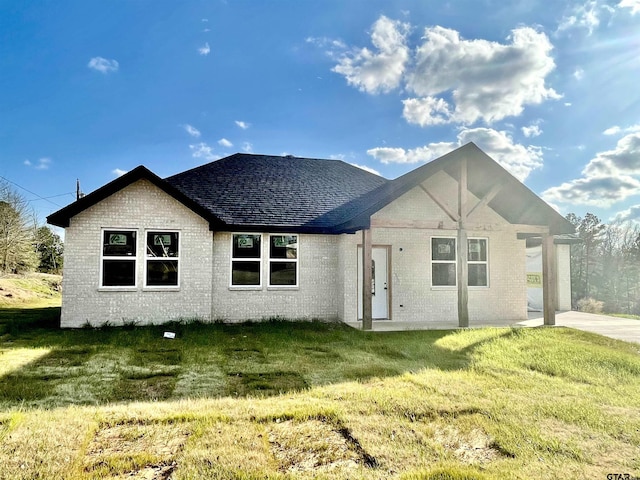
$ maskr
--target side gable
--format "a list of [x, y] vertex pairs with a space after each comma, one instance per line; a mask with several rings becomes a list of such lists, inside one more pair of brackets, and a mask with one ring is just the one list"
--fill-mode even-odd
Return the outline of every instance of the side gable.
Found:
[[372, 215], [413, 188], [419, 187], [424, 181], [442, 171], [458, 182], [461, 160], [467, 158], [468, 178], [467, 182], [469, 191], [483, 203], [491, 208], [509, 223], [537, 226], [549, 226], [551, 235], [574, 233], [574, 227], [563, 217], [474, 144], [469, 143], [392, 181], [368, 193], [329, 213], [336, 225], [336, 230], [348, 232], [369, 228]]
[[224, 222], [207, 210], [143, 166], [138, 166], [133, 170], [79, 199], [75, 202], [48, 216], [46, 221], [50, 224], [64, 228], [69, 227], [71, 218], [126, 187], [142, 179], [146, 179], [166, 193], [209, 222], [210, 228], [212, 230], [224, 228]]

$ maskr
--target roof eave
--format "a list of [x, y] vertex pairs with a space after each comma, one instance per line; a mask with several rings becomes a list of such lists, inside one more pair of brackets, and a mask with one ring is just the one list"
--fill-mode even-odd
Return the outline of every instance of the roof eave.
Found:
[[162, 179], [145, 167], [141, 165], [63, 208], [53, 213], [46, 218], [48, 223], [59, 227], [66, 228], [70, 226], [71, 218], [128, 186], [140, 180], [147, 180], [200, 216], [208, 221], [210, 230], [217, 230], [225, 227], [225, 223], [220, 219]]

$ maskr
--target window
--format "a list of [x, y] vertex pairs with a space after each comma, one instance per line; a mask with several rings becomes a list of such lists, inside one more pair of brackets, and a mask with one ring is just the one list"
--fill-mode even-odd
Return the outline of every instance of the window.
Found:
[[432, 238], [432, 286], [456, 286], [456, 238]]
[[101, 287], [136, 287], [136, 280], [137, 232], [134, 230], [103, 230], [101, 265]]
[[231, 278], [231, 286], [261, 286], [261, 234], [233, 234], [232, 239]]
[[487, 249], [487, 239], [479, 239], [473, 238], [468, 240], [468, 286], [488, 286], [488, 272]]
[[175, 287], [179, 286], [179, 232], [155, 231], [148, 231], [146, 234], [146, 273], [145, 286], [150, 287]]
[[[433, 237], [431, 244], [432, 266], [432, 286], [456, 286], [457, 267], [456, 248], [456, 238], [437, 238]], [[470, 238], [468, 241], [467, 259], [468, 267], [468, 286], [488, 286], [488, 268], [487, 239], [479, 238]]]
[[298, 235], [270, 235], [269, 240], [269, 286], [297, 286], [298, 270]]

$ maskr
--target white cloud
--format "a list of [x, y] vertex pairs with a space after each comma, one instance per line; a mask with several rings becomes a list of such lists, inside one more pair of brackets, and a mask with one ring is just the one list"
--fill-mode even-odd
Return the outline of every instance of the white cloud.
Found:
[[618, 3], [618, 8], [630, 8], [631, 10], [631, 15], [636, 15], [634, 14], [640, 13], [640, 0], [621, 0], [619, 4]]
[[[423, 97], [429, 97], [450, 92], [455, 106], [449, 115], [450, 121], [465, 124], [471, 124], [481, 119], [490, 124], [509, 116], [521, 115], [525, 105], [539, 104], [548, 99], [557, 99], [561, 97], [553, 89], [545, 87], [545, 78], [556, 66], [550, 54], [553, 47], [546, 35], [528, 27], [521, 27], [512, 31], [507, 45], [480, 39], [474, 40], [463, 40], [457, 31], [437, 26], [425, 29], [424, 41], [416, 51], [415, 68], [407, 77], [407, 89]], [[444, 104], [431, 101], [441, 120], [445, 119]], [[424, 123], [429, 124], [428, 118], [433, 118], [433, 111], [426, 108], [423, 114]], [[404, 116], [409, 122], [422, 124], [418, 118]]]
[[242, 150], [246, 153], [252, 153], [253, 151], [253, 145], [249, 142], [244, 142], [242, 146]]
[[557, 187], [553, 187], [543, 192], [542, 198], [549, 201], [568, 204], [574, 204], [588, 205], [606, 208], [633, 195], [637, 194], [640, 187], [640, 181], [628, 176], [621, 176], [617, 177], [611, 176], [594, 177], [585, 177], [564, 183]]
[[129, 172], [127, 170], [123, 170], [119, 168], [115, 168], [117, 169], [112, 170], [112, 174], [117, 175], [115, 176], [119, 177]]
[[333, 59], [337, 59], [342, 56], [347, 48], [346, 44], [342, 40], [338, 39], [334, 39], [326, 37], [308, 37], [304, 40], [308, 43], [313, 45], [318, 48], [324, 49], [324, 53], [329, 57]]
[[445, 124], [451, 122], [452, 113], [449, 105], [443, 98], [429, 97], [422, 98], [413, 98], [403, 100], [403, 117], [410, 123], [417, 124], [423, 127], [431, 125]]
[[640, 195], [640, 181], [638, 177], [640, 173], [640, 133], [631, 133], [619, 140], [614, 149], [597, 153], [582, 171], [582, 177], [564, 183], [557, 187], [553, 187], [543, 192], [543, 198], [562, 203], [578, 204], [608, 207], [631, 196]]
[[542, 148], [534, 146], [527, 146], [515, 143], [511, 137], [505, 132], [487, 128], [468, 129], [464, 128], [458, 134], [456, 142], [446, 142], [432, 143], [425, 146], [412, 149], [381, 147], [370, 149], [366, 152], [384, 164], [393, 163], [410, 164], [429, 161], [439, 157], [469, 142], [473, 142], [486, 153], [522, 182], [527, 178], [531, 171], [542, 166]]
[[480, 120], [490, 124], [510, 116], [519, 116], [527, 105], [539, 104], [547, 100], [562, 98], [559, 94], [545, 85], [545, 78], [556, 68], [551, 53], [553, 46], [546, 35], [529, 27], [520, 27], [513, 30], [504, 44], [480, 39], [464, 40], [457, 31], [439, 26], [425, 28], [421, 43], [415, 47], [408, 44], [410, 25], [381, 16], [373, 25], [371, 37], [375, 52], [366, 48], [356, 49], [342, 56], [332, 70], [344, 76], [350, 85], [370, 94], [386, 93], [401, 88], [414, 95], [404, 100], [403, 116], [409, 123], [425, 126], [452, 123], [469, 125]]
[[91, 58], [88, 64], [87, 63], [88, 68], [92, 69], [105, 74], [118, 71], [119, 67], [119, 62], [113, 59], [109, 60], [99, 56]]
[[543, 132], [539, 125], [536, 123], [530, 124], [532, 125], [522, 127], [521, 130], [524, 136], [528, 138], [532, 138], [535, 137], [540, 136]]
[[408, 24], [392, 20], [382, 15], [373, 25], [371, 36], [372, 43], [377, 51], [373, 52], [367, 48], [357, 49], [350, 53], [343, 55], [332, 71], [344, 75], [348, 83], [356, 87], [360, 90], [372, 94], [391, 91], [399, 86], [405, 70], [405, 65], [409, 57], [409, 49], [406, 43], [406, 36], [410, 28]]
[[563, 17], [558, 27], [557, 33], [578, 28], [587, 29], [589, 36], [600, 24], [600, 17], [603, 10], [609, 11], [608, 7], [599, 5], [597, 0], [592, 0], [584, 3], [574, 5], [571, 12]]
[[189, 147], [192, 152], [192, 157], [197, 158], [201, 158], [205, 160], [210, 161], [216, 160], [220, 158], [220, 156], [213, 153], [212, 148], [205, 143], [202, 142], [194, 145], [189, 145]]
[[639, 205], [635, 205], [625, 210], [619, 212], [614, 216], [612, 220], [619, 222], [625, 222], [629, 221], [631, 222], [640, 223], [640, 203]]
[[605, 135], [616, 135], [622, 131], [622, 129], [618, 126], [614, 126], [607, 129], [602, 133]]
[[203, 46], [198, 48], [198, 52], [200, 55], [207, 56], [210, 52], [211, 50], [209, 45], [207, 41]]
[[218, 144], [224, 147], [228, 147], [227, 148], [234, 146], [232, 145], [234, 144], [225, 138], [223, 138], [218, 141]]
[[198, 129], [189, 124], [184, 124], [183, 127], [187, 133], [191, 136], [196, 138], [200, 137], [201, 133]]
[[628, 127], [622, 128], [619, 126], [614, 126], [607, 129], [602, 133], [605, 135], [616, 135], [620, 133], [633, 133], [640, 132], [640, 124], [636, 124]]
[[350, 165], [351, 165], [378, 176], [381, 176], [381, 174], [376, 170], [370, 167], [364, 165], [360, 165], [355, 163], [350, 163]]
[[38, 160], [35, 164], [29, 160], [27, 159], [22, 163], [26, 166], [31, 167], [36, 170], [45, 170], [49, 169], [50, 165], [52, 164], [52, 160], [50, 158], [44, 157], [39, 159]]
[[594, 176], [627, 174], [636, 175], [640, 174], [640, 133], [633, 133], [625, 136], [619, 140], [616, 146], [613, 150], [598, 153], [595, 158], [590, 161], [582, 172], [587, 176]]
[[578, 68], [574, 71], [573, 75], [575, 79], [579, 81], [583, 79], [584, 77], [584, 71], [582, 68]]
[[412, 149], [406, 149], [398, 147], [378, 147], [367, 150], [367, 154], [375, 158], [385, 164], [393, 163], [404, 164], [412, 164], [429, 161], [439, 157], [447, 153], [456, 148], [456, 144], [448, 142], [442, 142], [438, 143], [432, 143], [425, 146]]
[[235, 123], [236, 125], [242, 129], [246, 130], [247, 129], [250, 127], [250, 124], [244, 121], [240, 121], [236, 120]]

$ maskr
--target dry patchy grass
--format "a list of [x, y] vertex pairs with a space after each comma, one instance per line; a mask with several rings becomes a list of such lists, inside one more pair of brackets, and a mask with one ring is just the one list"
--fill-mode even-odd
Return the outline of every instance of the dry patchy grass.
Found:
[[172, 342], [161, 340], [162, 328], [61, 331], [35, 326], [6, 333], [0, 347], [0, 478], [121, 479], [313, 479], [503, 479], [605, 478], [612, 472], [640, 475], [640, 357], [637, 346], [567, 329], [497, 329], [386, 334], [367, 334], [336, 325], [273, 322], [261, 325], [174, 325], [179, 338]]

